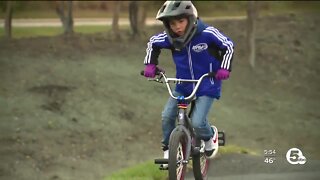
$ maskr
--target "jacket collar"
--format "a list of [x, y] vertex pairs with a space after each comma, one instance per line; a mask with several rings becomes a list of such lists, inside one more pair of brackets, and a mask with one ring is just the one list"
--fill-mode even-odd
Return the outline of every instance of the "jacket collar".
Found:
[[201, 19], [198, 18], [197, 22], [198, 20], [197, 30], [195, 34], [199, 34], [208, 27], [208, 25], [204, 23]]

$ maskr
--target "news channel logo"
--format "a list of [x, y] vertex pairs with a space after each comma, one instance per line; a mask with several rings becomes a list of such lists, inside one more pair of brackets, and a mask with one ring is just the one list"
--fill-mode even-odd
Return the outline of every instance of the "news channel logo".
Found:
[[295, 165], [300, 164], [302, 164], [300, 165], [305, 164], [307, 159], [306, 158], [303, 154], [301, 150], [297, 148], [292, 148], [288, 150], [286, 154], [286, 158], [289, 163]]

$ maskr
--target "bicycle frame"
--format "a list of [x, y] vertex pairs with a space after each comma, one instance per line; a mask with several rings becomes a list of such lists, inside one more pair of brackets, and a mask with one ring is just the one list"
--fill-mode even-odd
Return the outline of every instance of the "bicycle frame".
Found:
[[[188, 106], [192, 101], [195, 97], [197, 91], [203, 79], [207, 77], [214, 77], [216, 73], [212, 72], [203, 75], [197, 80], [187, 79], [167, 78], [163, 72], [157, 71], [157, 78], [149, 79], [147, 80], [155, 81], [161, 83], [165, 83], [169, 93], [172, 98], [177, 100], [178, 111], [177, 118], [177, 125], [173, 130], [170, 135], [169, 144], [169, 159], [155, 159], [155, 164], [168, 164], [167, 168], [160, 165], [159, 170], [169, 170], [169, 179], [177, 179], [181, 180], [184, 179], [184, 174], [186, 171], [186, 164], [188, 164], [191, 158], [193, 162], [193, 171], [195, 179], [207, 179], [207, 173], [209, 162], [204, 153], [201, 149], [204, 147], [204, 141], [197, 137], [191, 124], [190, 114], [192, 113], [192, 109], [187, 116], [187, 111]], [[180, 96], [174, 96], [171, 88], [169, 83], [182, 83], [184, 82], [196, 83], [192, 92], [188, 97]], [[225, 142], [225, 135], [223, 131], [218, 133], [218, 141], [219, 145], [224, 146]], [[140, 75], [144, 75], [144, 71], [141, 71]], [[161, 81], [163, 77], [164, 81]]]
[[[188, 106], [193, 99], [195, 99], [196, 93], [200, 85], [204, 78], [209, 77], [216, 77], [214, 72], [207, 73], [203, 75], [197, 80], [189, 79], [167, 78], [165, 74], [158, 70], [156, 73], [157, 77], [149, 79], [147, 80], [155, 81], [161, 83], [165, 83], [167, 88], [170, 95], [173, 99], [177, 100], [178, 111], [177, 116], [177, 125], [173, 130], [170, 135], [169, 144], [169, 159], [155, 159], [155, 164], [169, 164], [165, 167], [161, 166], [158, 168], [161, 170], [169, 170], [169, 179], [177, 179], [181, 180], [184, 179], [184, 174], [186, 171], [186, 164], [188, 164], [190, 160], [194, 161], [193, 165], [193, 172], [196, 179], [206, 179], [207, 174], [208, 162], [206, 157], [204, 161], [205, 164], [201, 164], [203, 163], [202, 157], [205, 156], [201, 151], [203, 142], [200, 138], [196, 137], [195, 133], [191, 124], [191, 120], [187, 114], [187, 110]], [[188, 97], [180, 96], [174, 96], [171, 88], [169, 83], [185, 83], [183, 82], [195, 83], [194, 89]], [[141, 71], [140, 75], [144, 75], [144, 71]], [[191, 110], [189, 116], [192, 112]], [[164, 80], [163, 82], [162, 77]]]

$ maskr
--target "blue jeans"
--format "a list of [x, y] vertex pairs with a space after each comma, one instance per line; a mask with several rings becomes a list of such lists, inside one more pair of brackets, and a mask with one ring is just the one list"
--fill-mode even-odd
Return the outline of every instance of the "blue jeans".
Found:
[[[207, 116], [211, 107], [213, 103], [214, 98], [213, 98], [206, 96], [201, 96], [196, 98], [195, 105], [193, 112], [191, 116], [192, 126], [194, 128], [196, 136], [206, 141], [210, 139], [213, 135], [213, 131], [207, 119]], [[163, 135], [162, 144], [165, 151], [168, 147], [170, 135], [172, 131], [175, 127], [175, 123], [177, 115], [177, 100], [176, 100], [171, 97], [170, 96], [166, 104], [162, 113], [162, 127]], [[172, 93], [176, 96], [180, 96], [183, 95], [175, 91]]]

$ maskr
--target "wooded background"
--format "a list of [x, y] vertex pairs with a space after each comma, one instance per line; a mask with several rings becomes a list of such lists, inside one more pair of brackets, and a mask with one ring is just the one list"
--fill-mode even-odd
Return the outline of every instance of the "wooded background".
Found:
[[[74, 34], [74, 17], [107, 17], [112, 18], [112, 35], [116, 40], [121, 39], [121, 35], [119, 25], [119, 17], [125, 17], [129, 19], [132, 38], [139, 38], [143, 32], [146, 22], [147, 17], [154, 17], [157, 11], [164, 1], [0, 1], [0, 18], [5, 19], [4, 24], [4, 29], [5, 33], [4, 38], [8, 39], [12, 38], [12, 18], [44, 18], [48, 17], [60, 19], [63, 30], [63, 34], [68, 36]], [[255, 28], [256, 20], [260, 14], [270, 10], [273, 12], [290, 10], [294, 12], [297, 8], [301, 9], [305, 8], [310, 9], [310, 7], [317, 8], [319, 4], [312, 3], [285, 1], [287, 2], [265, 1], [261, 1], [257, 2], [253, 1], [241, 1], [237, 2], [221, 1], [193, 1], [198, 10], [200, 16], [206, 16], [211, 17], [225, 11], [224, 16], [235, 15], [243, 15], [247, 16], [247, 35], [248, 57], [251, 67], [255, 67]]]

